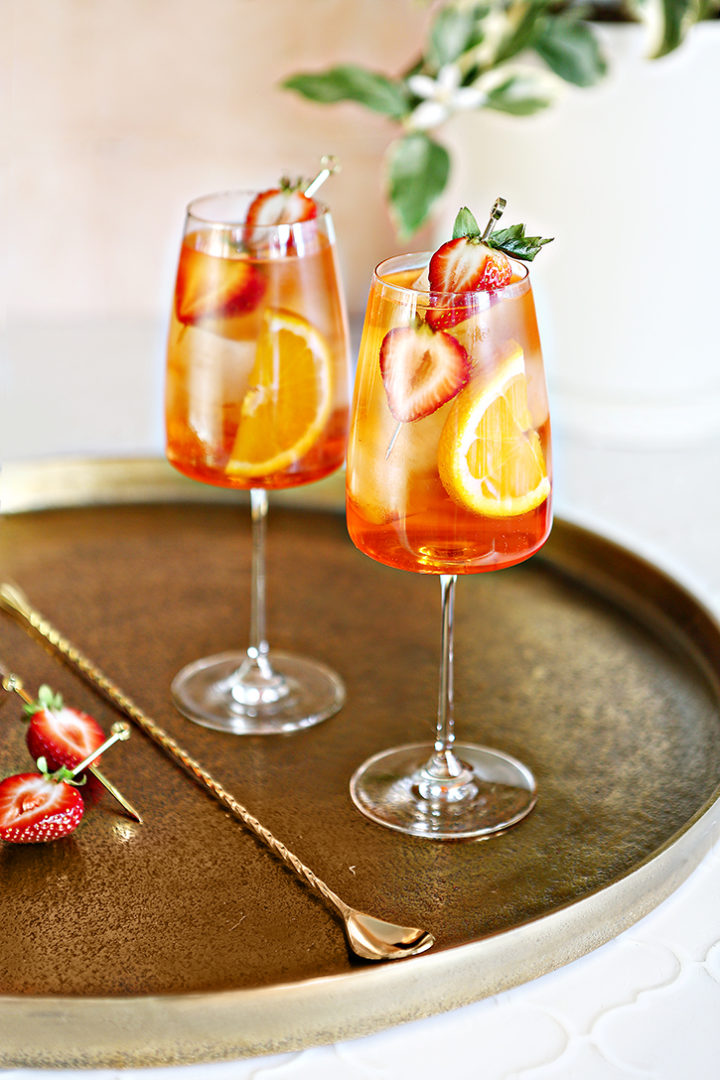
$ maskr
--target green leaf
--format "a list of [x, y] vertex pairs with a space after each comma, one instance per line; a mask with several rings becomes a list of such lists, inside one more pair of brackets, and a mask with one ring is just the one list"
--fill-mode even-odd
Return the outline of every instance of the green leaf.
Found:
[[588, 24], [578, 21], [575, 16], [558, 16], [544, 20], [533, 45], [539, 55], [554, 73], [569, 83], [586, 88], [596, 83], [606, 74], [607, 64], [595, 32]]
[[509, 12], [505, 12], [506, 33], [495, 52], [493, 66], [497, 66], [522, 52], [531, 45], [539, 23], [544, 19], [546, 10], [552, 4], [552, 0], [529, 0], [529, 2], [514, 4], [511, 17]]
[[438, 68], [455, 60], [478, 40], [475, 33], [476, 19], [474, 10], [468, 9], [460, 10], [451, 6], [441, 9], [433, 22], [430, 30], [427, 57], [428, 61], [433, 67]]
[[409, 112], [409, 99], [403, 86], [381, 74], [352, 64], [338, 65], [321, 73], [299, 73], [283, 81], [283, 88], [293, 90], [310, 100], [325, 104], [330, 104], [342, 101], [354, 101], [374, 111], [399, 120]]
[[458, 213], [453, 226], [452, 239], [463, 237], [481, 236], [481, 232], [480, 228], [475, 217], [467, 207], [462, 207]]
[[542, 93], [536, 80], [529, 76], [512, 74], [487, 94], [486, 107], [518, 116], [531, 115], [551, 105], [553, 100], [552, 96], [546, 93]]
[[698, 6], [691, 0], [657, 0], [652, 6], [659, 10], [661, 25], [658, 41], [653, 51], [653, 57], [658, 58], [668, 54], [676, 49], [684, 39], [689, 23], [693, 21]]
[[450, 156], [445, 148], [422, 132], [414, 132], [403, 136], [390, 144], [387, 157], [388, 199], [399, 234], [403, 238], [408, 238], [426, 222], [433, 204], [445, 188], [450, 172]]
[[532, 261], [544, 245], [550, 243], [555, 238], [544, 238], [537, 236], [525, 236], [525, 224], [519, 224], [499, 230], [494, 230], [485, 241], [487, 245], [503, 251], [512, 257], [528, 261]]

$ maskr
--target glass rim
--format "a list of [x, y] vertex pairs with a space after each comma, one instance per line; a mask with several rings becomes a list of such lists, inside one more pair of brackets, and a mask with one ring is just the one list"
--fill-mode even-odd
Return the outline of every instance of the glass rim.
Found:
[[[390, 256], [380, 261], [373, 270], [373, 283], [386, 290], [393, 291], [406, 297], [423, 295], [424, 291], [410, 286], [396, 284], [383, 277], [382, 271], [389, 272], [390, 264], [395, 264], [394, 269], [416, 269], [420, 272], [427, 267], [434, 251], [422, 251]], [[530, 274], [528, 266], [512, 257], [508, 256], [517, 279], [498, 289], [490, 291], [484, 290], [470, 290], [462, 292], [438, 292], [430, 290], [429, 294], [434, 298], [434, 305], [438, 306], [439, 298], [463, 298], [463, 303], [467, 304], [468, 297], [486, 298], [511, 298], [524, 292], [530, 287]]]
[[[247, 210], [252, 200], [258, 195], [262, 193], [261, 189], [229, 188], [206, 193], [193, 198], [185, 205], [186, 220], [191, 219], [206, 227], [215, 228], [236, 228], [245, 224], [247, 219]], [[284, 224], [257, 224], [252, 227], [258, 230], [272, 230], [280, 227], [293, 229], [308, 225], [321, 219], [330, 217], [330, 212], [327, 206], [316, 199], [317, 215], [313, 218]], [[209, 204], [223, 200], [235, 200], [242, 201], [242, 213], [221, 215], [201, 213], [198, 208], [204, 203]]]

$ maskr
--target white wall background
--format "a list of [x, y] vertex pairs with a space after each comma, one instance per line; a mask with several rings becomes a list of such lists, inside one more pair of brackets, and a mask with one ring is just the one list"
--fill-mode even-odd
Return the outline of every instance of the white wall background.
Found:
[[49, 0], [0, 0], [0, 72], [5, 278], [7, 352], [2, 361], [0, 453], [5, 461], [57, 453], [162, 453], [162, 388], [165, 334], [185, 204], [196, 194], [236, 186], [272, 186], [282, 174], [312, 175], [323, 152], [339, 155], [344, 169], [323, 191], [334, 213], [347, 292], [364, 298], [373, 264], [394, 250], [395, 240], [381, 194], [378, 160], [392, 131], [386, 120], [348, 104], [321, 109], [280, 88], [279, 82], [294, 71], [319, 69], [338, 61], [358, 61], [392, 72], [413, 60], [423, 36], [427, 10], [412, 0]]

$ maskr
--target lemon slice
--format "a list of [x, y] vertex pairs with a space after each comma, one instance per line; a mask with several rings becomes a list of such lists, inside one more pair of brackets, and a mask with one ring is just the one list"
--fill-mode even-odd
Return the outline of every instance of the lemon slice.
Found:
[[296, 463], [312, 448], [322, 433], [330, 414], [332, 401], [332, 373], [331, 354], [327, 341], [319, 331], [301, 316], [283, 309], [268, 309], [265, 313], [247, 389], [242, 400], [238, 428], [230, 459], [226, 467], [229, 474], [257, 477], [281, 471]]
[[456, 398], [445, 422], [438, 446], [438, 469], [443, 485], [453, 500], [475, 513], [498, 518], [516, 516], [528, 512], [541, 504], [550, 494], [550, 484], [541, 444], [530, 413], [523, 350], [513, 341], [498, 372], [489, 382], [471, 381]]

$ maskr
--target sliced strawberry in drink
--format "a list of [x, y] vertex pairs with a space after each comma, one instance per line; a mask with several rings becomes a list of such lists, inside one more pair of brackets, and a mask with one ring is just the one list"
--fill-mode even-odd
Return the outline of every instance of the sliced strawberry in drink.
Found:
[[11, 776], [0, 782], [0, 838], [11, 843], [37, 843], [51, 841], [69, 834], [78, 826], [85, 808], [78, 789], [64, 780], [38, 773], [24, 773]]
[[176, 287], [176, 312], [178, 320], [185, 325], [196, 324], [208, 319], [222, 319], [244, 314], [256, 308], [265, 291], [265, 279], [257, 267], [245, 257], [226, 258], [210, 255], [186, 243], [182, 247], [178, 267]]
[[467, 353], [455, 338], [442, 331], [436, 332], [423, 323], [415, 326], [399, 327], [390, 330], [383, 340], [380, 352], [380, 368], [390, 410], [394, 418], [401, 422], [410, 422], [429, 415], [456, 395], [467, 382], [470, 374], [470, 361]]
[[[25, 706], [25, 711], [31, 717], [26, 736], [27, 745], [33, 759], [45, 758], [49, 769], [54, 772], [64, 766], [72, 769], [100, 746], [106, 739], [105, 733], [93, 717], [81, 711], [64, 706], [61, 695], [50, 692], [48, 687], [42, 686], [39, 691], [39, 700]], [[96, 758], [95, 764], [99, 763], [100, 758]]]

